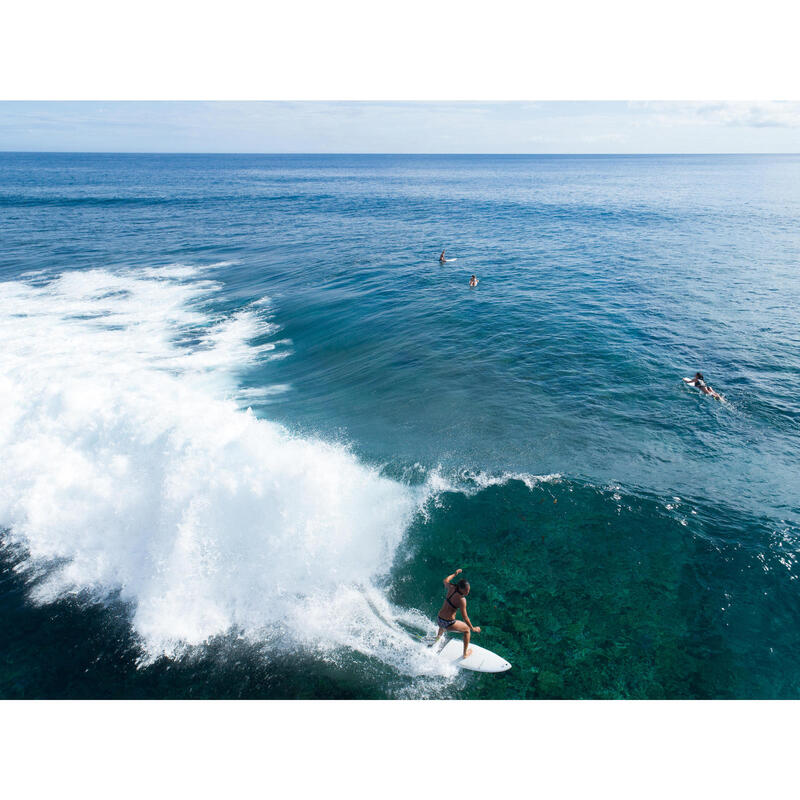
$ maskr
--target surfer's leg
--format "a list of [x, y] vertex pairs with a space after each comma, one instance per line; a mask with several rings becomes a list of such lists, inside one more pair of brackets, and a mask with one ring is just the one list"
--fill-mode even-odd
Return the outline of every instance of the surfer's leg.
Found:
[[438, 624], [438, 630], [437, 635], [434, 641], [431, 646], [435, 645], [439, 640], [444, 632], [445, 632], [452, 627], [453, 623], [449, 622], [446, 624], [442, 624], [443, 620], [440, 616], [437, 620]]
[[469, 627], [463, 621], [457, 620], [449, 629], [450, 631], [464, 634], [464, 652], [463, 657], [465, 658], [469, 656], [472, 651], [469, 647], [471, 632]]

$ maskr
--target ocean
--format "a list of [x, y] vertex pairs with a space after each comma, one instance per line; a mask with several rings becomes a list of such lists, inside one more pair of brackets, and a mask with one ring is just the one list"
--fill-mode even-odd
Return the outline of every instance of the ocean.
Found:
[[[391, 156], [38, 154], [1, 153], [0, 175], [0, 698], [497, 698], [795, 698], [800, 696], [800, 568], [800, 156]], [[473, 639], [513, 663], [510, 672], [489, 676], [446, 666], [412, 636], [433, 634], [445, 576], [459, 567], [470, 582], [469, 615], [482, 630]], [[699, 370], [723, 400], [702, 395], [681, 380]]]

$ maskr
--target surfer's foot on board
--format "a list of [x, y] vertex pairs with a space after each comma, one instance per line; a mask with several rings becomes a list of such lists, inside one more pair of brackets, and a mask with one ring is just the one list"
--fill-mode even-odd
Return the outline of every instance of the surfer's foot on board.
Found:
[[464, 653], [463, 658], [465, 659], [471, 655], [473, 651], [473, 649], [472, 648], [468, 648]]

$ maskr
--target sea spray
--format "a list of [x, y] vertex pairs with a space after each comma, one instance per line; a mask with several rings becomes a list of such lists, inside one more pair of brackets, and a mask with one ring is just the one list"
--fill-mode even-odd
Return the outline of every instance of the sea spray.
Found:
[[303, 438], [237, 407], [235, 373], [270, 352], [270, 346], [251, 344], [272, 325], [253, 311], [242, 310], [227, 318], [211, 318], [199, 304], [213, 286], [182, 270], [149, 271], [147, 277], [98, 270], [65, 274], [41, 286], [22, 282], [0, 283], [3, 339], [0, 422], [0, 522], [9, 541], [24, 550], [28, 570], [45, 568], [45, 578], [35, 584], [31, 597], [41, 604], [80, 590], [100, 599], [116, 592], [131, 607], [131, 622], [147, 661], [232, 631], [250, 637], [302, 644], [324, 654], [345, 646], [419, 673], [435, 668], [425, 654], [402, 654], [402, 634], [372, 613], [375, 603], [386, 604], [370, 581], [386, 570], [425, 493], [384, 477], [340, 445]]

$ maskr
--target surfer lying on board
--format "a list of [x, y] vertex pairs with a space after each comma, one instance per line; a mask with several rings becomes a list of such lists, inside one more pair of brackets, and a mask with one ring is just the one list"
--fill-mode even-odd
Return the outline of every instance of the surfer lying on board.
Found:
[[445, 250], [443, 250], [439, 258], [439, 262], [442, 263], [446, 263], [445, 252]]
[[721, 396], [705, 383], [702, 373], [697, 372], [693, 378], [683, 378], [684, 382], [697, 388], [703, 393], [711, 396], [717, 399], [722, 399]]
[[[457, 569], [456, 572], [446, 577], [443, 582], [446, 590], [447, 596], [440, 610], [437, 621], [439, 628], [436, 638], [436, 642], [445, 631], [464, 633], [464, 653], [462, 657], [466, 658], [473, 652], [469, 645], [471, 632], [480, 633], [480, 627], [473, 627], [468, 617], [466, 598], [470, 591], [470, 585], [466, 580], [462, 579], [455, 585], [451, 583], [452, 578], [461, 573], [463, 569]], [[455, 620], [457, 612], [460, 608], [464, 621]]]

